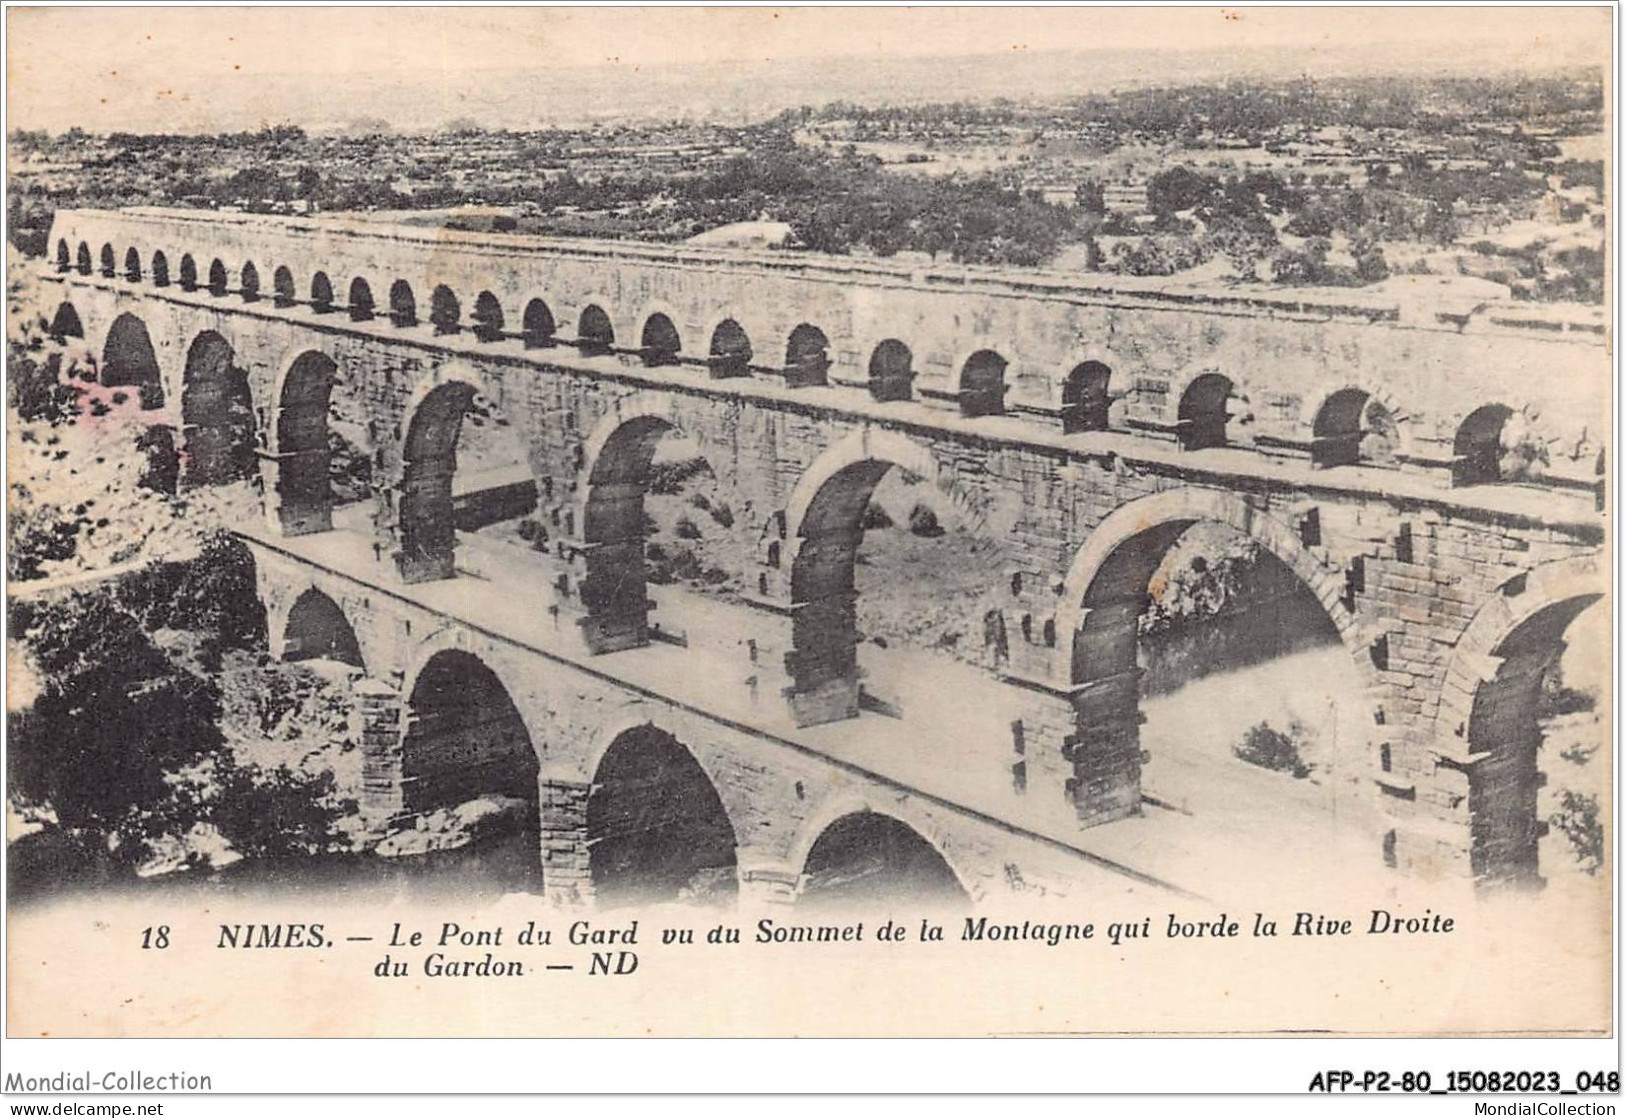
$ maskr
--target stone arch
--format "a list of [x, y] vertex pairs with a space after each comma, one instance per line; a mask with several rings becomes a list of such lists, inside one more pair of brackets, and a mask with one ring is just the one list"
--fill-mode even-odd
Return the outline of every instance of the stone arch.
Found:
[[296, 282], [290, 269], [285, 264], [276, 268], [273, 274], [273, 301], [275, 306], [282, 308], [294, 306], [298, 301]]
[[51, 337], [59, 342], [71, 337], [82, 339], [86, 336], [81, 319], [76, 309], [71, 302], [65, 300], [60, 303], [51, 320], [48, 330]]
[[403, 442], [395, 524], [398, 546], [395, 558], [403, 580], [412, 583], [453, 577], [455, 570], [456, 527], [453, 497], [453, 483], [457, 466], [457, 447], [465, 415], [480, 400], [494, 403], [495, 397], [479, 372], [461, 363], [438, 367], [417, 385], [408, 404], [409, 417]]
[[878, 343], [871, 353], [868, 369], [870, 394], [878, 402], [904, 401], [912, 398], [912, 383], [915, 375], [912, 352], [906, 344], [894, 338], [888, 338]]
[[181, 397], [183, 432], [183, 483], [194, 486], [222, 484], [251, 478], [255, 470], [254, 413], [247, 373], [238, 365], [233, 347], [217, 331], [200, 332], [189, 347], [183, 376]]
[[[1533, 406], [1496, 402], [1480, 406], [1465, 416], [1453, 434], [1452, 486], [1460, 487], [1534, 480], [1546, 462], [1546, 446], [1537, 421], [1538, 412]], [[1508, 446], [1508, 438], [1521, 436], [1520, 443]]]
[[244, 302], [256, 302], [259, 298], [260, 284], [259, 273], [252, 261], [243, 264], [240, 275], [240, 295]]
[[160, 287], [168, 286], [170, 282], [170, 277], [168, 261], [166, 255], [159, 249], [153, 253], [151, 259], [151, 272], [154, 285]]
[[289, 609], [281, 631], [280, 658], [287, 662], [297, 662], [313, 659], [333, 660], [365, 672], [365, 666], [359, 643], [353, 627], [341, 608], [332, 598], [312, 586], [303, 592]]
[[447, 285], [438, 285], [431, 292], [430, 319], [435, 335], [455, 335], [461, 332], [461, 304], [454, 292]]
[[714, 377], [736, 377], [749, 375], [751, 362], [754, 355], [748, 334], [736, 318], [728, 317], [718, 322], [709, 334], [708, 364]]
[[325, 531], [332, 526], [333, 495], [330, 480], [331, 456], [328, 416], [332, 389], [338, 379], [337, 365], [331, 357], [318, 350], [307, 350], [294, 357], [282, 370], [275, 385], [276, 413], [270, 434], [276, 469], [270, 512], [284, 535], [301, 535]]
[[81, 241], [78, 247], [76, 257], [77, 270], [81, 275], [90, 276], [94, 270], [92, 254], [88, 243]]
[[557, 331], [557, 324], [549, 304], [540, 296], [528, 300], [524, 305], [521, 327], [524, 345], [527, 349], [548, 347], [552, 345]]
[[[584, 445], [576, 524], [583, 542], [589, 545], [584, 556], [585, 569], [577, 589], [586, 614], [580, 622], [587, 645], [595, 655], [648, 644], [647, 615], [650, 607], [645, 559], [647, 540], [644, 510], [653, 459], [660, 442], [669, 434], [689, 435], [667, 399], [640, 395], [622, 403], [600, 421]], [[702, 440], [694, 439], [702, 454], [707, 450]]]
[[219, 258], [215, 258], [211, 262], [208, 274], [208, 290], [211, 296], [222, 297], [229, 293], [229, 274], [227, 268]]
[[1509, 580], [1477, 611], [1456, 645], [1445, 672], [1435, 730], [1436, 742], [1463, 741], [1463, 748], [1441, 756], [1439, 763], [1465, 771], [1470, 872], [1485, 884], [1538, 884], [1538, 842], [1541, 833], [1536, 796], [1540, 786], [1538, 751], [1542, 736], [1538, 715], [1538, 695], [1547, 673], [1564, 649], [1563, 637], [1572, 621], [1608, 594], [1608, 575], [1593, 556], [1547, 562]]
[[678, 328], [672, 316], [660, 310], [652, 310], [644, 319], [639, 339], [640, 357], [646, 367], [658, 367], [676, 365], [681, 362], [682, 343]]
[[116, 318], [109, 328], [104, 344], [100, 369], [102, 384], [109, 386], [133, 386], [138, 388], [140, 404], [144, 410], [162, 408], [165, 401], [163, 378], [149, 333], [143, 320], [131, 313], [123, 313]]
[[787, 342], [784, 369], [787, 384], [794, 387], [823, 385], [827, 383], [828, 370], [832, 363], [829, 355], [830, 340], [823, 330], [811, 323], [800, 323], [792, 330]]
[[117, 278], [117, 257], [113, 245], [105, 242], [99, 253], [100, 273], [104, 278]]
[[[516, 824], [526, 848], [535, 851], [540, 835], [539, 752], [511, 691], [484, 657], [464, 648], [440, 644], [425, 650], [406, 682], [398, 775], [402, 811], [409, 816], [455, 808], [478, 798], [496, 802], [497, 816]], [[527, 891], [541, 890], [540, 858], [526, 857], [514, 873]]]
[[56, 248], [56, 270], [60, 272], [67, 272], [72, 270], [73, 264], [72, 252], [66, 239], [59, 239]]
[[127, 250], [124, 260], [124, 278], [131, 283], [141, 282], [142, 274], [140, 255], [137, 249], [132, 246]]
[[[1137, 660], [1139, 619], [1150, 600], [1150, 581], [1171, 546], [1189, 528], [1202, 521], [1224, 525], [1256, 541], [1298, 579], [1319, 602], [1346, 649], [1366, 695], [1374, 695], [1378, 676], [1368, 647], [1361, 641], [1354, 616], [1342, 602], [1338, 572], [1326, 567], [1289, 527], [1234, 493], [1190, 487], [1169, 490], [1133, 500], [1115, 509], [1091, 532], [1075, 556], [1064, 579], [1055, 619], [1057, 640], [1051, 684], [1068, 694], [1076, 717], [1075, 745], [1068, 756], [1076, 772], [1066, 789], [1081, 815], [1099, 821], [1139, 812], [1141, 692]], [[1375, 706], [1369, 725], [1377, 725]]]
[[348, 292], [347, 309], [350, 320], [356, 322], [370, 322], [375, 316], [375, 305], [370, 286], [363, 277], [358, 276], [352, 279]]
[[608, 313], [600, 303], [595, 302], [585, 305], [578, 316], [576, 345], [584, 356], [602, 355], [613, 352], [616, 337], [612, 321]]
[[1196, 450], [1231, 445], [1229, 422], [1232, 417], [1229, 403], [1236, 390], [1235, 384], [1228, 376], [1215, 372], [1204, 372], [1190, 379], [1179, 396], [1177, 408], [1177, 434], [1181, 449]]
[[328, 314], [334, 309], [334, 294], [331, 278], [323, 271], [317, 271], [312, 278], [310, 292], [310, 306], [315, 314]]
[[1373, 458], [1361, 448], [1364, 437], [1378, 431], [1369, 425], [1386, 416], [1393, 455], [1403, 456], [1411, 451], [1407, 419], [1386, 390], [1360, 384], [1346, 383], [1327, 387], [1307, 398], [1302, 413], [1302, 422], [1311, 434], [1311, 462], [1322, 467], [1370, 462]]
[[473, 331], [477, 340], [484, 343], [500, 342], [505, 336], [505, 318], [499, 298], [491, 290], [482, 290], [476, 298], [472, 313]]
[[979, 349], [968, 357], [961, 366], [957, 391], [961, 414], [967, 417], [976, 417], [1005, 414], [1005, 394], [1008, 388], [1005, 377], [1011, 363], [1002, 355], [992, 349]]
[[607, 743], [596, 760], [584, 809], [590, 880], [598, 904], [656, 903], [695, 899], [733, 903], [737, 896], [738, 833], [714, 781], [696, 756], [678, 737], [648, 720], [602, 737]]
[[928, 449], [902, 435], [864, 427], [824, 452], [798, 481], [786, 510], [786, 534], [792, 549], [789, 584], [792, 612], [792, 649], [785, 660], [792, 682], [787, 692], [797, 724], [805, 726], [857, 716], [860, 702], [855, 575], [855, 557], [864, 533], [863, 515], [880, 480], [895, 466], [927, 480], [948, 496], [973, 530], [985, 530], [985, 512], [967, 498], [938, 465]]
[[802, 536], [812, 502], [818, 493], [830, 480], [850, 467], [872, 461], [883, 462], [928, 480], [949, 500], [972, 528], [983, 531], [988, 518], [987, 510], [942, 469], [928, 447], [904, 435], [882, 428], [864, 427], [844, 437], [821, 454], [798, 480], [786, 507], [787, 535], [792, 539]]
[[[1053, 679], [1060, 684], [1074, 683], [1074, 650], [1071, 642], [1087, 621], [1089, 591], [1106, 572], [1113, 556], [1159, 543], [1165, 535], [1168, 543], [1193, 524], [1204, 521], [1225, 525], [1261, 543], [1320, 599], [1335, 627], [1342, 633], [1365, 682], [1375, 683], [1372, 666], [1363, 655], [1353, 614], [1342, 604], [1337, 572], [1322, 565], [1294, 531], [1270, 514], [1257, 509], [1239, 495], [1195, 487], [1169, 490], [1133, 500], [1115, 509], [1093, 530], [1074, 557], [1063, 582], [1056, 618], [1058, 637]], [[1151, 570], [1156, 569], [1148, 550], [1139, 556], [1140, 563], [1151, 562]], [[1166, 546], [1151, 547], [1159, 558]]]
[[832, 797], [802, 824], [787, 863], [798, 872], [797, 904], [871, 905], [907, 901], [968, 907], [974, 898], [965, 878], [947, 853], [948, 847], [938, 829], [902, 800], [879, 807], [864, 797], [842, 795]]
[[1100, 361], [1090, 360], [1075, 366], [1067, 376], [1062, 387], [1061, 419], [1064, 434], [1106, 430], [1109, 424], [1111, 368]]
[[415, 295], [409, 282], [404, 279], [397, 279], [392, 283], [389, 294], [390, 320], [395, 327], [406, 328], [416, 326], [418, 322]]

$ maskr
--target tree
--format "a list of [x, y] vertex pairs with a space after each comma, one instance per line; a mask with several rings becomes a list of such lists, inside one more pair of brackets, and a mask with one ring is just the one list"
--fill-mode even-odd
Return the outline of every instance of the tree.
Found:
[[1358, 278], [1364, 283], [1374, 283], [1388, 278], [1390, 269], [1380, 244], [1371, 238], [1357, 238], [1352, 244], [1352, 251], [1355, 261], [1355, 271]]
[[15, 804], [49, 810], [62, 830], [131, 869], [146, 856], [150, 839], [176, 830], [176, 820], [199, 813], [199, 790], [182, 775], [218, 752], [224, 742], [217, 724], [220, 709], [218, 689], [209, 679], [179, 668], [154, 644], [136, 617], [104, 592], [84, 592], [50, 604], [20, 603], [13, 606], [12, 631], [24, 633], [32, 664], [44, 682], [34, 704], [11, 717], [11, 782], [7, 792]]
[[1212, 204], [1221, 193], [1219, 181], [1182, 165], [1154, 175], [1147, 184], [1147, 206], [1153, 214], [1164, 216]]
[[1309, 240], [1302, 249], [1282, 248], [1272, 259], [1272, 273], [1274, 282], [1291, 285], [1319, 285], [1328, 281], [1327, 255], [1330, 245], [1323, 237]]
[[1104, 217], [1106, 211], [1106, 204], [1103, 186], [1095, 179], [1086, 179], [1078, 184], [1075, 191], [1075, 206], [1082, 213]]

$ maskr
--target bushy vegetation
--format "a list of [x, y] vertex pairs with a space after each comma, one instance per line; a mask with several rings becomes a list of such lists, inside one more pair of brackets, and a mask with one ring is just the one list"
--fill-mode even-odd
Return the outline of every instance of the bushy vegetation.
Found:
[[1551, 827], [1567, 839], [1576, 862], [1581, 870], [1594, 877], [1604, 865], [1606, 851], [1603, 826], [1597, 796], [1565, 789], [1560, 792], [1558, 810], [1553, 813], [1549, 820]]
[[1302, 750], [1311, 739], [1311, 730], [1294, 718], [1285, 731], [1274, 729], [1266, 720], [1247, 730], [1242, 739], [1233, 749], [1234, 755], [1242, 761], [1276, 772], [1289, 774], [1297, 779], [1304, 779], [1310, 776], [1313, 767], [1302, 757]]
[[37, 349], [31, 350], [16, 340], [8, 338], [6, 364], [7, 402], [18, 418], [26, 422], [53, 425], [69, 422], [79, 415], [79, 392], [63, 374], [62, 355], [58, 353], [40, 354]]
[[355, 800], [340, 795], [332, 771], [313, 772], [285, 765], [266, 766], [250, 762], [229, 764], [221, 769], [209, 819], [232, 849], [245, 857], [260, 858], [319, 855], [348, 849], [352, 837], [340, 822], [355, 812]]
[[144, 859], [154, 838], [186, 829], [200, 812], [197, 784], [185, 774], [217, 756], [225, 743], [218, 725], [220, 699], [217, 684], [179, 661], [154, 641], [140, 617], [110, 594], [89, 590], [48, 602], [14, 600], [9, 627], [39, 688], [33, 703], [9, 718], [9, 797], [16, 808], [49, 818], [88, 850], [98, 850], [131, 870]]
[[82, 858], [130, 874], [175, 847], [200, 855], [189, 844], [201, 828], [212, 829], [240, 855], [255, 856], [326, 851], [348, 842], [344, 824], [355, 804], [339, 796], [329, 750], [345, 744], [348, 717], [321, 690], [321, 680], [265, 658], [264, 616], [255, 594], [252, 563], [242, 545], [222, 535], [210, 538], [193, 560], [156, 563], [86, 589], [11, 601], [10, 638], [32, 695], [8, 720], [11, 759], [8, 798], [13, 810], [44, 825]]

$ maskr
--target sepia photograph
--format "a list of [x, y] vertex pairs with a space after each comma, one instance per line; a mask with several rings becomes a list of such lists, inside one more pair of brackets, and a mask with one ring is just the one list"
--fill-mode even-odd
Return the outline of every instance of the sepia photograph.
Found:
[[[1613, 7], [261, 7], [9, 6], [6, 12], [6, 1037], [11, 1038], [758, 1037], [1615, 1037]], [[1618, 1092], [1617, 1060], [1524, 1068], [1519, 1091]], [[1501, 1090], [1468, 1066], [1421, 1061], [1433, 1093]], [[86, 1084], [19, 1078], [6, 1091], [116, 1091], [91, 1073]], [[222, 1090], [195, 1070], [133, 1092]]]

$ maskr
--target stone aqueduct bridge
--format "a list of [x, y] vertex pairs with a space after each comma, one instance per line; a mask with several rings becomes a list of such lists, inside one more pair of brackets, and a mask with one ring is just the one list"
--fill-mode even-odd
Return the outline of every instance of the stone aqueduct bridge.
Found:
[[[1369, 855], [1403, 872], [1507, 881], [1537, 878], [1538, 689], [1574, 615], [1607, 594], [1601, 473], [1611, 375], [1600, 318], [1525, 306], [1423, 307], [1364, 299], [1165, 292], [1150, 284], [678, 247], [472, 235], [375, 224], [146, 210], [58, 213], [44, 269], [53, 333], [82, 337], [105, 383], [130, 384], [178, 430], [187, 485], [256, 474], [267, 523], [238, 526], [254, 553], [275, 647], [361, 663], [369, 810], [378, 820], [410, 813], [448, 794], [540, 779], [545, 888], [588, 893], [610, 848], [605, 812], [676, 827], [670, 814], [719, 799], [724, 817], [709, 865], [735, 865], [741, 889], [793, 895], [829, 831], [893, 818], [909, 825], [862, 839], [893, 853], [924, 835], [974, 897], [1041, 882], [1062, 890], [1182, 883], [1101, 853], [1141, 809], [1136, 621], [1164, 552], [1190, 524], [1216, 520], [1256, 539], [1300, 577], [1332, 618], [1369, 697], [1369, 791], [1393, 825]], [[998, 545], [1005, 578], [984, 625], [1000, 668], [981, 677], [1021, 713], [978, 747], [996, 753], [1001, 780], [968, 786], [933, 768], [921, 729], [870, 714], [859, 681], [853, 564], [869, 494], [893, 466], [936, 484]], [[656, 442], [673, 430], [692, 438], [732, 496], [758, 559], [746, 641], [704, 622], [680, 648], [651, 622], [643, 569], [644, 497]], [[530, 571], [453, 530], [458, 436], [469, 409], [500, 415], [523, 440], [549, 545]], [[364, 415], [373, 446], [376, 512], [361, 534], [333, 526], [327, 425], [342, 403]], [[595, 790], [636, 764], [652, 767], [637, 809], [594, 807]], [[473, 707], [482, 732], [432, 734], [433, 722]], [[1546, 459], [1539, 478], [1503, 476], [1516, 453]]]

